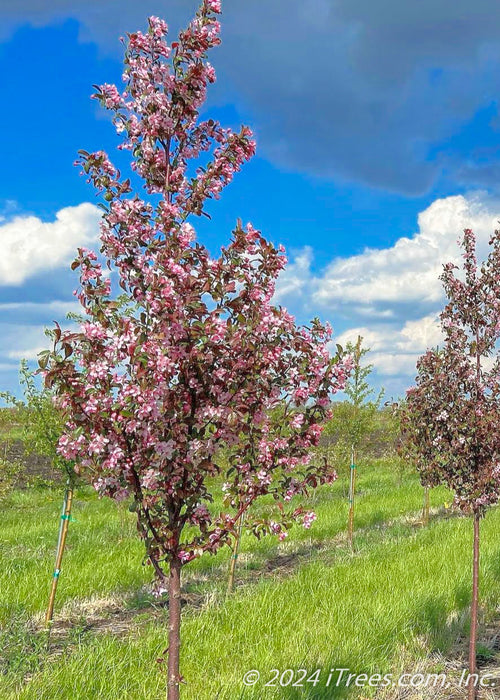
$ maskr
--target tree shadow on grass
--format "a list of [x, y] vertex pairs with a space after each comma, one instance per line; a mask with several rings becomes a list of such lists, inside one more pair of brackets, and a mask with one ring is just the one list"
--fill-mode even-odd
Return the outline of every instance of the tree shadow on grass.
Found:
[[[367, 680], [376, 674], [392, 674], [393, 679], [398, 677], [398, 653], [404, 645], [404, 640], [391, 632], [390, 625], [384, 626], [382, 619], [380, 629], [374, 630], [373, 647], [383, 646], [388, 660], [388, 668], [379, 668], [380, 662], [375, 659], [349, 658], [334, 656], [324, 665], [320, 681], [315, 687], [305, 681], [301, 687], [293, 687], [292, 683], [279, 688], [279, 678], [275, 688], [244, 689], [240, 700], [270, 700], [276, 698], [287, 700], [346, 700], [370, 697], [369, 692], [375, 692]], [[465, 668], [467, 647], [466, 636], [468, 629], [468, 612], [471, 595], [469, 587], [463, 582], [455, 587], [452, 596], [429, 595], [415, 601], [414, 612], [407, 622], [415, 639], [420, 639], [424, 641], [429, 659], [434, 654], [445, 659], [453, 652], [454, 663], [463, 654]], [[404, 667], [403, 673], [420, 672], [422, 661], [425, 657], [415, 655], [412, 668]], [[366, 674], [366, 679], [359, 677], [364, 687], [357, 687], [353, 678], [348, 687], [345, 682], [348, 673]], [[340, 668], [348, 669], [338, 683], [338, 672]], [[337, 669], [327, 686], [326, 683], [331, 669]], [[430, 659], [429, 672], [435, 672]], [[394, 666], [390, 668], [390, 659], [394, 660]], [[316, 669], [307, 669], [311, 673]], [[382, 678], [379, 687], [383, 687]], [[288, 675], [283, 679], [288, 682]], [[295, 675], [294, 682], [299, 678]]]
[[[319, 675], [315, 675], [316, 668], [307, 668], [307, 664], [303, 664], [301, 668], [308, 671], [305, 677], [299, 668], [293, 670], [293, 675], [285, 669], [281, 670], [281, 676], [274, 678], [275, 674], [267, 674], [265, 679], [263, 674], [257, 686], [244, 688], [237, 697], [238, 700], [296, 700], [324, 700], [328, 699], [345, 700], [356, 697], [353, 693], [355, 689], [359, 695], [360, 688], [347, 687], [345, 681], [349, 673], [354, 673], [354, 671], [345, 671], [339, 676], [339, 669], [351, 669], [353, 664], [335, 657], [321, 668]], [[273, 682], [272, 686], [263, 684]], [[351, 679], [351, 685], [355, 680]]]
[[430, 652], [437, 651], [446, 652], [463, 632], [466, 626], [468, 631], [468, 620], [471, 597], [471, 591], [470, 586], [463, 582], [456, 585], [450, 604], [445, 596], [431, 596], [421, 599], [416, 605], [417, 611], [412, 621], [412, 629], [415, 634], [425, 639]]

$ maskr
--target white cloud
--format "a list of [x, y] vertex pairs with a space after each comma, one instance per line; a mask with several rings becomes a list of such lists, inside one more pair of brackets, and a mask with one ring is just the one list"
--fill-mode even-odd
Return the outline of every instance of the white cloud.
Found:
[[376, 351], [385, 347], [387, 342], [387, 334], [389, 330], [385, 332], [383, 330], [369, 329], [365, 327], [355, 327], [347, 330], [335, 337], [335, 342], [339, 342], [344, 347], [348, 342], [355, 343], [358, 337], [361, 336], [363, 340], [362, 345], [371, 349], [371, 351]]
[[431, 347], [435, 347], [443, 342], [443, 337], [438, 317], [434, 313], [415, 321], [408, 321], [401, 330], [399, 338], [396, 345], [398, 349], [408, 352], [422, 352]]
[[348, 341], [354, 343], [359, 335], [363, 338], [363, 347], [370, 348], [370, 352], [366, 359], [372, 365], [379, 375], [388, 376], [414, 376], [417, 358], [428, 349], [442, 343], [443, 339], [439, 323], [434, 313], [415, 321], [407, 321], [399, 328], [392, 326], [384, 326], [377, 328], [357, 327], [344, 331], [335, 340], [345, 347]]
[[51, 343], [50, 339], [45, 336], [43, 325], [29, 325], [18, 323], [0, 323], [0, 362], [6, 362], [10, 364], [8, 360], [20, 360], [24, 358], [29, 360], [36, 359], [37, 353], [50, 347]]
[[418, 232], [410, 237], [402, 237], [390, 248], [378, 250], [368, 249], [356, 256], [335, 259], [319, 274], [312, 274], [312, 249], [306, 248], [294, 258], [278, 284], [277, 298], [298, 315], [307, 316], [311, 307], [328, 319], [340, 333], [334, 340], [344, 346], [349, 340], [355, 342], [358, 335], [363, 337], [363, 345], [372, 349], [366, 361], [373, 364], [377, 374], [396, 386], [394, 378], [398, 377], [401, 390], [414, 381], [416, 360], [428, 349], [441, 344], [443, 339], [438, 316], [444, 305], [445, 298], [439, 278], [443, 264], [449, 261], [460, 263], [461, 251], [457, 243], [465, 228], [472, 228], [476, 234], [479, 260], [484, 259], [488, 252], [488, 242], [500, 219], [500, 205], [482, 192], [466, 196], [454, 196], [436, 200], [418, 216]]
[[404, 376], [412, 380], [416, 373], [416, 363], [421, 353], [409, 354], [398, 354], [394, 352], [386, 352], [384, 353], [375, 353], [370, 356], [370, 362], [373, 364], [379, 375], [386, 377], [387, 376], [399, 377]]
[[436, 304], [443, 299], [442, 285], [439, 279], [443, 263], [458, 260], [460, 256], [457, 241], [464, 228], [472, 228], [476, 233], [480, 255], [486, 251], [488, 241], [498, 222], [500, 207], [482, 202], [479, 194], [469, 199], [460, 195], [437, 200], [418, 216], [419, 232], [412, 237], [402, 237], [390, 248], [381, 250], [367, 249], [360, 255], [332, 261], [322, 276], [313, 282], [313, 299], [320, 305], [331, 307], [355, 303], [365, 306], [375, 304], [388, 306], [401, 303]]
[[311, 271], [312, 251], [310, 247], [306, 247], [295, 256], [279, 280], [276, 297], [281, 301], [298, 293], [311, 299], [315, 305], [329, 310], [347, 306], [357, 315], [363, 313], [368, 317], [390, 318], [397, 316], [396, 307], [401, 304], [416, 304], [422, 306], [437, 306], [443, 299], [442, 286], [439, 277], [444, 263], [450, 261], [458, 262], [461, 253], [456, 242], [465, 228], [472, 228], [476, 233], [479, 257], [487, 254], [488, 240], [497, 226], [500, 215], [500, 205], [491, 201], [482, 193], [467, 197], [460, 195], [436, 200], [418, 216], [419, 231], [412, 236], [399, 238], [392, 247], [385, 249], [367, 249], [361, 254], [347, 258], [335, 258], [320, 275], [314, 276]]
[[[372, 348], [368, 360], [387, 386], [403, 389], [414, 380], [416, 359], [429, 348], [441, 344], [442, 338], [437, 316], [443, 305], [444, 299], [439, 277], [443, 263], [461, 258], [457, 240], [464, 228], [472, 228], [477, 234], [479, 259], [486, 257], [490, 235], [498, 224], [500, 207], [483, 193], [473, 195], [448, 197], [434, 201], [418, 218], [418, 232], [409, 237], [402, 237], [390, 248], [380, 250], [368, 249], [359, 255], [332, 260], [321, 273], [312, 272], [313, 250], [308, 246], [295, 254], [278, 281], [275, 300], [289, 306], [291, 312], [303, 318], [318, 314], [333, 324], [338, 336], [334, 339], [344, 345], [349, 340], [355, 341], [358, 334], [363, 335], [365, 347]], [[34, 217], [19, 217], [0, 225], [0, 242], [4, 244], [0, 263], [0, 284], [20, 284], [30, 275], [40, 270], [53, 268], [70, 260], [76, 247], [96, 240], [100, 211], [90, 203], [60, 210], [54, 223], [44, 223]], [[33, 357], [50, 342], [43, 335], [43, 323], [50, 325], [53, 318], [61, 319], [68, 310], [80, 310], [75, 302], [53, 301], [48, 303], [18, 302], [0, 304], [0, 362], [10, 367], [9, 361]]]
[[313, 250], [310, 246], [306, 246], [296, 254], [292, 261], [288, 264], [279, 277], [274, 298], [278, 304], [282, 299], [293, 294], [294, 298], [301, 296], [303, 291], [306, 291], [309, 286], [311, 274], [311, 265], [313, 258]]
[[102, 214], [97, 207], [89, 203], [83, 203], [74, 207], [66, 207], [57, 212], [55, 222], [44, 222], [36, 216], [17, 216], [5, 223], [0, 223], [0, 285], [20, 285], [29, 277], [39, 272], [53, 270], [69, 262], [73, 257], [78, 246], [84, 246], [95, 241], [98, 234], [98, 224]]
[[23, 313], [28, 312], [33, 312], [39, 314], [53, 313], [64, 314], [71, 312], [76, 313], [83, 311], [79, 302], [55, 301], [43, 303], [33, 302], [14, 302], [0, 303], [0, 313], [14, 311]]
[[10, 359], [15, 359], [19, 360], [24, 359], [29, 360], [37, 358], [38, 354], [44, 350], [47, 350], [49, 345], [48, 340], [45, 345], [41, 345], [25, 349], [8, 351], [7, 356]]

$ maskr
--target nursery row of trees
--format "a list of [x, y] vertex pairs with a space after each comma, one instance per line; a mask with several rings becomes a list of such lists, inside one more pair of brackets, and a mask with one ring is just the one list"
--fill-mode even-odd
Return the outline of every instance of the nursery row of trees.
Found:
[[[0, 410], [0, 443], [3, 455], [0, 459], [0, 501], [15, 485], [26, 488], [32, 485], [60, 488], [65, 481], [65, 487], [52, 589], [46, 619], [48, 626], [52, 621], [54, 603], [71, 513], [74, 488], [85, 484], [75, 471], [75, 463], [62, 457], [59, 452], [59, 439], [62, 433], [64, 413], [54, 404], [55, 395], [53, 389], [41, 386], [34, 372], [29, 369], [27, 362], [23, 360], [21, 365], [20, 382], [25, 396], [21, 401], [8, 392], [0, 392], [0, 397], [7, 406]], [[346, 350], [353, 358], [353, 371], [345, 386], [346, 400], [331, 402], [330, 417], [324, 422], [322, 436], [317, 446], [312, 450], [313, 460], [327, 461], [338, 475], [344, 476], [356, 468], [351, 458], [354, 451], [361, 465], [368, 459], [382, 457], [390, 459], [398, 471], [398, 483], [401, 475], [398, 466], [403, 463], [397, 452], [399, 437], [399, 421], [392, 407], [381, 403], [383, 391], [376, 395], [366, 380], [373, 366], [362, 362], [369, 349], [362, 346], [362, 338], [358, 336], [357, 343], [347, 343]], [[228, 589], [233, 590], [239, 547], [245, 519], [244, 515], [239, 519], [234, 535]], [[29, 456], [44, 457], [43, 478], [34, 478], [29, 465]], [[349, 518], [349, 543], [353, 545], [353, 526], [354, 489], [348, 494], [351, 507]], [[230, 460], [231, 449], [222, 448], [216, 458], [218, 464], [227, 466]], [[287, 530], [278, 531], [273, 520], [270, 530], [283, 540]], [[303, 521], [308, 527], [313, 516], [310, 512]]]
[[[291, 499], [336, 479], [334, 449], [350, 451], [350, 535], [352, 539], [357, 456], [379, 413], [382, 396], [370, 394], [362, 340], [331, 354], [332, 328], [316, 319], [301, 327], [285, 309], [272, 303], [276, 281], [286, 262], [284, 250], [268, 241], [250, 224], [237, 223], [230, 240], [215, 257], [196, 238], [192, 217], [207, 216], [207, 201], [217, 198], [256, 149], [249, 127], [234, 131], [200, 115], [208, 85], [216, 80], [214, 70], [207, 60], [208, 51], [219, 44], [221, 0], [203, 0], [193, 20], [171, 45], [167, 40], [168, 26], [158, 17], [150, 17], [148, 30], [127, 35], [123, 92], [109, 83], [96, 88], [94, 97], [108, 111], [131, 159], [129, 177], [124, 177], [105, 152], [80, 152], [79, 164], [101, 198], [100, 251], [79, 249], [71, 269], [79, 270], [82, 322], [64, 331], [57, 324], [52, 332], [53, 347], [40, 355], [40, 369], [56, 405], [57, 455], [69, 478], [59, 543], [65, 541], [74, 474], [89, 479], [100, 494], [118, 501], [129, 497], [159, 592], [169, 591], [168, 700], [179, 700], [181, 569], [196, 558], [237, 542], [241, 526], [258, 536], [268, 532], [283, 537], [295, 520], [308, 526], [314, 515]], [[483, 362], [494, 354], [500, 330], [500, 235], [494, 234], [487, 262], [479, 269], [475, 258], [473, 232], [464, 232], [464, 279], [448, 264], [442, 277], [449, 302], [442, 314], [443, 348], [427, 352], [418, 364], [417, 383], [398, 412], [403, 428], [402, 452], [418, 466], [424, 485], [446, 484], [455, 491], [457, 506], [473, 516], [475, 537], [470, 669], [474, 673], [480, 517], [498, 500], [500, 473], [498, 465], [500, 364]], [[269, 494], [276, 504], [272, 516], [257, 518], [253, 503]], [[341, 412], [339, 438], [316, 459], [322, 433], [327, 438]], [[210, 506], [222, 480], [225, 497], [224, 511], [216, 514]], [[345, 387], [349, 398], [331, 418], [332, 397]], [[56, 564], [54, 592], [59, 572], [60, 560]], [[219, 462], [223, 451], [229, 464]]]

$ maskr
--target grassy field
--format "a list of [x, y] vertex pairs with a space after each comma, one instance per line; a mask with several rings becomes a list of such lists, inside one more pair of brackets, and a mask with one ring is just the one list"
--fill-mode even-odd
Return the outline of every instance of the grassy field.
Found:
[[[329, 670], [344, 667], [359, 673], [396, 673], [417, 668], [425, 662], [438, 673], [467, 630], [470, 583], [471, 522], [455, 516], [443, 505], [452, 499], [444, 489], [431, 493], [432, 519], [425, 529], [418, 524], [423, 494], [416, 475], [406, 474], [399, 483], [392, 463], [379, 459], [360, 469], [356, 519], [356, 548], [350, 552], [345, 535], [347, 511], [345, 478], [316, 492], [310, 500], [319, 517], [309, 531], [296, 527], [283, 544], [270, 537], [259, 542], [245, 535], [234, 595], [225, 598], [229, 552], [197, 561], [185, 569], [182, 668], [186, 683], [182, 690], [184, 700], [264, 700], [268, 698], [375, 698], [377, 689], [326, 685]], [[3, 507], [0, 534], [0, 699], [5, 700], [94, 700], [157, 700], [165, 697], [165, 665], [158, 661], [166, 647], [166, 609], [149, 596], [150, 568], [142, 565], [143, 548], [135, 533], [134, 516], [124, 507], [99, 499], [86, 487], [77, 493], [56, 606], [56, 619], [49, 648], [42, 624], [51, 577], [62, 494], [54, 489], [15, 491]], [[480, 649], [486, 660], [496, 652], [488, 647], [485, 634], [498, 615], [500, 596], [500, 510], [494, 509], [482, 526], [482, 572], [481, 577], [482, 633]], [[307, 669], [302, 685], [264, 686], [276, 676], [272, 669]], [[243, 685], [244, 672], [258, 669], [262, 678], [253, 688]], [[305, 679], [320, 668], [317, 685]], [[292, 682], [298, 683], [302, 674], [295, 674]]]

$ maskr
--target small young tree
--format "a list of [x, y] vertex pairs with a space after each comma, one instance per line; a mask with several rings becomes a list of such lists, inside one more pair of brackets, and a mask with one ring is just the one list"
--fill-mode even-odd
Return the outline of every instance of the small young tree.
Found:
[[[363, 337], [359, 335], [355, 343], [349, 341], [346, 345], [346, 353], [352, 364], [352, 369], [344, 390], [349, 400], [334, 404], [331, 419], [326, 426], [325, 433], [336, 440], [334, 448], [335, 457], [334, 461], [338, 464], [343, 463], [350, 457], [348, 533], [348, 540], [351, 548], [353, 545], [355, 493], [357, 468], [356, 463], [359, 454], [366, 449], [367, 443], [374, 429], [377, 415], [383, 395], [383, 389], [377, 394], [369, 384], [367, 380], [373, 369], [373, 364], [363, 364], [362, 359], [369, 352], [369, 348], [362, 348]], [[327, 446], [327, 455], [329, 450]]]
[[373, 369], [373, 364], [363, 364], [363, 359], [371, 350], [362, 346], [363, 337], [358, 335], [356, 343], [348, 342], [346, 346], [346, 352], [352, 359], [352, 371], [344, 390], [349, 400], [351, 411], [351, 418], [345, 427], [346, 437], [350, 445], [354, 447], [355, 452], [366, 447], [366, 443], [370, 436], [375, 424], [376, 415], [381, 403], [384, 393], [383, 389], [376, 393], [367, 380]]
[[24, 396], [24, 401], [20, 401], [13, 395], [6, 392], [0, 392], [0, 397], [16, 411], [18, 421], [22, 426], [22, 439], [25, 453], [40, 455], [46, 457], [55, 474], [62, 474], [66, 481], [66, 486], [63, 501], [54, 569], [45, 622], [48, 627], [52, 622], [56, 595], [71, 515], [74, 489], [77, 478], [75, 472], [73, 462], [67, 460], [58, 453], [58, 442], [63, 430], [63, 417], [61, 411], [54, 406], [54, 393], [47, 388], [38, 386], [34, 372], [30, 371], [27, 361], [21, 360], [20, 381]]
[[[423, 484], [429, 486], [444, 484], [455, 492], [455, 503], [463, 512], [472, 515], [474, 526], [473, 549], [473, 575], [469, 659], [470, 674], [476, 673], [476, 654], [479, 559], [479, 523], [488, 506], [498, 502], [500, 491], [500, 435], [498, 429], [500, 410], [500, 357], [495, 354], [495, 345], [500, 336], [500, 234], [497, 230], [490, 241], [491, 250], [486, 261], [479, 268], [475, 253], [475, 239], [473, 231], [466, 229], [462, 240], [464, 264], [462, 277], [453, 272], [459, 268], [451, 263], [446, 264], [441, 279], [449, 301], [440, 316], [444, 340], [443, 348], [429, 351], [417, 362], [416, 386], [407, 391], [407, 406], [402, 422], [408, 453], [419, 469]], [[469, 699], [476, 698], [476, 685], [469, 681]]]
[[362, 336], [358, 335], [356, 343], [347, 343], [347, 352], [353, 357], [353, 374], [346, 384], [345, 392], [350, 400], [352, 411], [352, 419], [348, 425], [349, 437], [351, 445], [349, 502], [348, 535], [348, 540], [352, 549], [353, 545], [356, 474], [356, 461], [357, 453], [361, 444], [369, 435], [374, 424], [374, 418], [383, 396], [383, 389], [374, 401], [366, 401], [374, 392], [366, 380], [372, 370], [373, 365], [362, 365], [361, 360], [370, 350], [362, 347]]
[[362, 337], [358, 336], [356, 343], [348, 342], [344, 353], [349, 359], [351, 369], [344, 391], [348, 400], [334, 403], [332, 407], [332, 417], [325, 426], [324, 435], [330, 438], [326, 452], [330, 460], [340, 464], [345, 462], [347, 455], [352, 456], [352, 447], [358, 453], [365, 453], [368, 449], [369, 441], [377, 425], [379, 408], [384, 394], [383, 389], [376, 393], [367, 380], [373, 369], [373, 364], [362, 365], [362, 358], [371, 350], [362, 346]]
[[[256, 147], [246, 126], [236, 133], [212, 120], [199, 121], [198, 110], [203, 103], [207, 84], [215, 79], [213, 68], [205, 61], [207, 50], [218, 44], [220, 0], [204, 0], [193, 21], [170, 47], [166, 40], [167, 26], [161, 19], [150, 17], [148, 33], [129, 34], [123, 95], [110, 84], [99, 87], [95, 97], [114, 114], [114, 122], [132, 156], [132, 169], [143, 179], [147, 197], [131, 196], [131, 180], [122, 178], [105, 153], [81, 153], [82, 167], [105, 200], [101, 234], [101, 253], [130, 301], [129, 305], [117, 304], [111, 295], [111, 277], [105, 276], [95, 253], [81, 248], [72, 268], [81, 268], [79, 298], [87, 318], [77, 333], [54, 329], [55, 348], [40, 358], [47, 386], [54, 387], [67, 418], [58, 450], [89, 476], [100, 494], [119, 500], [131, 495], [148, 562], [155, 568], [158, 592], [169, 591], [168, 699], [179, 699], [180, 599], [182, 566], [205, 552], [215, 553], [235, 535], [235, 525], [256, 499], [271, 492], [280, 503], [283, 526], [303, 512], [286, 512], [286, 497], [293, 477], [299, 490], [332, 478], [328, 466], [309, 466], [309, 450], [318, 443], [321, 419], [327, 414], [331, 393], [344, 385], [347, 370], [337, 357], [330, 358], [327, 347], [332, 332], [315, 320], [308, 329], [299, 327], [284, 309], [271, 305], [275, 282], [286, 261], [282, 251], [266, 241], [253, 227], [238, 224], [230, 244], [214, 259], [196, 240], [188, 216], [204, 214], [205, 200], [216, 197]], [[225, 476], [231, 494], [245, 493], [236, 510], [217, 514], [210, 510], [214, 477], [221, 471], [215, 460], [221, 447], [231, 447], [232, 463]], [[280, 438], [271, 427], [268, 416], [280, 405], [293, 407], [300, 415]], [[270, 523], [256, 523], [255, 532], [277, 528]], [[204, 153], [204, 166], [188, 169]]]

